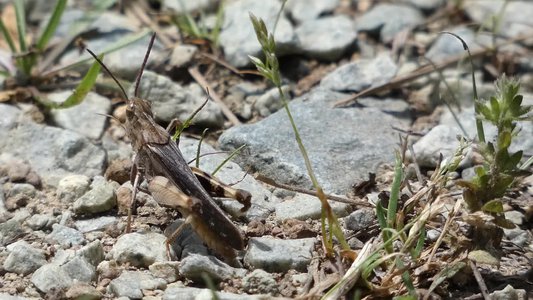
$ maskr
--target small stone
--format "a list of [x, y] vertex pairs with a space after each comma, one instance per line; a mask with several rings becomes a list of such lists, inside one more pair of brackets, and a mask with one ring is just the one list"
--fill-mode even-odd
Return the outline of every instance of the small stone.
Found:
[[129, 263], [134, 266], [139, 267], [148, 267], [155, 262], [167, 261], [165, 243], [167, 238], [163, 235], [158, 233], [147, 233], [143, 234], [139, 233], [131, 233], [129, 234], [125, 234], [118, 238], [109, 254], [113, 259], [120, 263]]
[[427, 231], [427, 239], [432, 242], [435, 242], [439, 237], [441, 234], [441, 230], [431, 229]]
[[271, 274], [264, 271], [265, 270], [257, 269], [252, 272], [246, 275], [242, 280], [242, 285], [244, 291], [250, 294], [264, 294], [277, 295], [279, 292], [278, 288], [278, 284]]
[[19, 238], [25, 233], [24, 229], [19, 221], [14, 218], [2, 223], [0, 223], [0, 246], [4, 246], [13, 242]]
[[163, 289], [166, 287], [166, 281], [160, 278], [154, 278], [151, 274], [140, 271], [125, 271], [117, 278], [111, 281], [108, 287], [108, 291], [112, 293], [117, 297], [128, 297], [134, 299], [139, 299], [143, 298], [143, 294], [142, 290], [146, 290]]
[[[320, 201], [317, 197], [304, 194], [297, 194], [293, 199], [284, 201], [276, 205], [275, 215], [277, 220], [283, 221], [289, 219], [307, 220], [308, 219], [320, 219], [322, 206]], [[351, 207], [347, 204], [338, 202], [328, 201], [337, 217], [344, 217], [350, 213]]]
[[36, 214], [31, 216], [27, 221], [26, 219], [26, 225], [30, 227], [33, 230], [38, 230], [49, 229], [51, 228], [53, 224], [57, 222], [55, 217], [49, 214]]
[[81, 283], [76, 283], [69, 288], [65, 295], [68, 299], [85, 300], [97, 300], [102, 298], [103, 296], [97, 289], [89, 284], [80, 282]]
[[495, 300], [516, 300], [523, 299], [525, 300], [527, 295], [526, 290], [522, 289], [516, 289], [512, 286], [508, 284], [504, 289], [498, 291], [494, 291], [494, 292], [490, 294], [490, 299]]
[[122, 269], [117, 263], [114, 259], [109, 261], [105, 260], [98, 264], [97, 269], [97, 273], [99, 274], [99, 278], [102, 279], [113, 279], [119, 276], [122, 271]]
[[49, 263], [51, 264], [46, 264], [41, 267], [34, 272], [31, 278], [31, 281], [40, 292], [46, 293], [54, 289], [59, 290], [67, 288], [72, 284], [72, 280], [66, 272], [59, 266], [55, 264]]
[[[278, 110], [283, 107], [283, 102], [280, 98], [279, 92], [277, 88], [273, 88], [262, 95], [256, 100], [253, 106], [254, 110], [258, 111], [259, 115], [265, 117], [270, 115]], [[286, 86], [282, 86], [282, 92], [286, 95], [288, 95], [290, 88], [287, 84]]]
[[407, 5], [382, 3], [376, 5], [366, 12], [356, 20], [356, 29], [359, 31], [379, 31], [380, 33], [381, 40], [386, 43], [392, 42], [395, 36], [403, 30], [412, 28], [415, 26], [424, 22], [423, 15], [416, 9]]
[[179, 270], [181, 275], [191, 280], [198, 282], [202, 282], [202, 274], [208, 274], [214, 281], [220, 281], [236, 277], [243, 277], [246, 272], [245, 269], [234, 268], [212, 256], [207, 256], [196, 254], [191, 254], [181, 260], [180, 263]]
[[522, 247], [528, 243], [531, 239], [531, 234], [526, 230], [524, 230], [518, 227], [517, 227], [513, 229], [504, 229], [504, 234], [511, 242], [519, 247]]
[[150, 272], [156, 277], [164, 279], [167, 283], [171, 283], [177, 281], [178, 277], [179, 262], [172, 261], [168, 261], [166, 262], [156, 262], [150, 265], [149, 268]]
[[82, 233], [72, 228], [58, 224], [53, 224], [52, 228], [53, 228], [52, 232], [47, 236], [47, 240], [48, 240], [52, 243], [56, 242], [60, 244], [64, 248], [69, 248], [75, 245], [80, 245], [85, 242], [84, 237]]
[[75, 222], [75, 226], [80, 232], [85, 233], [96, 231], [103, 231], [110, 226], [118, 223], [118, 218], [113, 216], [103, 216], [96, 218], [83, 220], [79, 220]]
[[289, 13], [292, 18], [299, 23], [301, 23], [305, 21], [317, 19], [322, 15], [329, 12], [333, 11], [339, 4], [340, 0], [323, 0], [319, 1], [297, 0], [292, 0], [287, 2], [286, 9]]
[[102, 244], [99, 240], [96, 240], [83, 247], [76, 252], [76, 256], [77, 255], [87, 260], [90, 264], [96, 267], [104, 258], [104, 250]]
[[80, 256], [76, 256], [64, 264], [60, 266], [71, 279], [76, 281], [89, 283], [96, 278], [96, 268], [84, 258]]
[[83, 195], [89, 189], [90, 183], [90, 178], [84, 175], [68, 175], [60, 180], [58, 184], [56, 192], [59, 199], [64, 203], [70, 203], [74, 201]]
[[[187, 86], [182, 86], [165, 76], [149, 71], [145, 71], [139, 86], [140, 96], [144, 99], [149, 99], [155, 120], [169, 123], [172, 119], [177, 118], [183, 122], [191, 116], [193, 112], [199, 108], [204, 102], [206, 98], [205, 93], [199, 85], [195, 84], [191, 84]], [[214, 101], [209, 101], [198, 114], [194, 117], [193, 121], [195, 125], [213, 128], [222, 128], [224, 120], [221, 108]]]
[[306, 271], [312, 257], [312, 251], [317, 238], [310, 238], [291, 240], [283, 240], [270, 237], [258, 237], [249, 240], [249, 246], [244, 259], [246, 263], [254, 268], [260, 268], [270, 272], [285, 272], [290, 269], [294, 269], [300, 271]]
[[522, 225], [524, 221], [524, 214], [518, 211], [508, 211], [504, 213], [506, 219], [512, 222], [517, 225]]
[[324, 77], [321, 81], [320, 85], [325, 88], [335, 91], [340, 91], [344, 92], [348, 91], [353, 92], [357, 92], [370, 87], [379, 85], [387, 82], [395, 76], [398, 68], [392, 59], [387, 55], [380, 55], [373, 59], [361, 59], [357, 61], [343, 65], [339, 67]]
[[110, 164], [106, 170], [104, 177], [109, 180], [112, 180], [122, 184], [129, 181], [131, 173], [132, 163], [131, 159], [116, 159], [112, 160]]
[[328, 61], [334, 61], [340, 58], [346, 51], [349, 47], [354, 45], [357, 35], [353, 22], [347, 16], [341, 15], [335, 15], [337, 16], [325, 17], [314, 20], [307, 21], [297, 28], [295, 32], [298, 41], [297, 46], [302, 53], [310, 57]]
[[186, 67], [191, 64], [192, 59], [199, 49], [193, 45], [179, 44], [173, 48], [171, 54], [169, 64], [171, 68], [179, 68]]
[[24, 161], [19, 159], [14, 158], [9, 160], [2, 167], [6, 169], [6, 172], [8, 177], [11, 182], [14, 182], [23, 181], [30, 172], [31, 168], [29, 164]]
[[9, 254], [4, 262], [3, 266], [6, 271], [24, 275], [30, 274], [31, 273], [47, 263], [44, 251], [34, 248], [25, 241], [23, 239], [12, 244], [7, 247]]
[[76, 200], [73, 205], [73, 209], [76, 214], [91, 214], [103, 212], [107, 211], [116, 206], [116, 197], [114, 187], [111, 183], [106, 182], [103, 178], [96, 180], [96, 177], [95, 180], [91, 186], [91, 189], [81, 197]]
[[347, 217], [345, 219], [346, 228], [354, 231], [358, 231], [367, 228], [374, 223], [376, 219], [375, 215], [374, 210], [366, 208], [361, 208], [363, 209], [359, 209], [352, 213]]

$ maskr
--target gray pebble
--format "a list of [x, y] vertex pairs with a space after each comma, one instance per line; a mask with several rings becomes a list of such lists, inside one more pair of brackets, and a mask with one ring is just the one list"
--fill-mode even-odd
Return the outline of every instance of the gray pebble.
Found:
[[74, 201], [83, 195], [89, 189], [90, 183], [90, 178], [84, 175], [68, 175], [60, 180], [57, 187], [56, 192], [59, 199], [64, 203], [69, 203]]
[[153, 276], [164, 279], [168, 283], [175, 282], [178, 278], [179, 262], [173, 261], [166, 261], [164, 262], [156, 262], [150, 265], [149, 269]]
[[120, 263], [129, 263], [134, 266], [139, 267], [149, 267], [152, 263], [157, 262], [167, 261], [166, 247], [165, 246], [166, 237], [164, 235], [157, 233], [147, 233], [143, 234], [139, 233], [132, 233], [128, 234], [125, 234], [119, 237], [108, 255]]
[[[303, 194], [298, 194], [292, 199], [286, 200], [276, 205], [275, 214], [276, 220], [281, 221], [289, 219], [297, 219], [301, 220], [314, 219], [320, 219], [322, 206], [320, 200], [314, 196]], [[351, 210], [350, 205], [343, 203], [332, 201], [328, 201], [337, 217], [343, 217], [349, 214]]]
[[[205, 93], [199, 85], [195, 84], [191, 84], [187, 86], [182, 86], [174, 82], [169, 78], [150, 71], [144, 71], [142, 79], [139, 88], [141, 97], [150, 101], [156, 121], [169, 122], [176, 117], [183, 122], [191, 116], [193, 112], [199, 108], [205, 101], [206, 97]], [[219, 128], [223, 126], [224, 119], [222, 111], [218, 105], [210, 100], [203, 109], [197, 114], [193, 120], [194, 124], [211, 128]]]
[[104, 216], [96, 218], [83, 220], [78, 220], [74, 223], [76, 228], [83, 233], [86, 233], [94, 231], [103, 231], [110, 226], [115, 225], [119, 221], [117, 217], [111, 216]]
[[75, 283], [66, 291], [65, 296], [65, 297], [69, 299], [86, 300], [98, 300], [102, 298], [103, 296], [97, 289], [89, 284], [81, 282], [77, 283]]
[[6, 271], [15, 273], [25, 275], [29, 274], [36, 270], [43, 265], [47, 263], [44, 251], [34, 248], [25, 241], [23, 239], [12, 244], [7, 247], [9, 254], [4, 262], [3, 266]]
[[212, 256], [207, 256], [195, 254], [192, 254], [181, 260], [179, 269], [181, 275], [193, 281], [202, 282], [202, 274], [205, 273], [209, 275], [213, 280], [217, 281], [226, 280], [235, 277], [243, 277], [247, 270], [234, 268]]
[[257, 269], [252, 272], [246, 275], [242, 280], [243, 290], [248, 293], [253, 294], [264, 294], [277, 295], [279, 292], [278, 288], [278, 284], [271, 274], [264, 271], [265, 270]]
[[320, 83], [321, 87], [335, 91], [346, 91], [357, 92], [370, 87], [386, 83], [395, 76], [398, 68], [389, 55], [382, 54], [372, 59], [361, 59], [341, 66], [325, 76]]
[[[281, 3], [278, 1], [265, 1], [243, 0], [229, 3], [225, 5], [224, 14], [224, 23], [219, 38], [220, 44], [223, 49], [226, 60], [235, 67], [243, 67], [251, 64], [248, 55], [259, 56], [261, 52], [260, 44], [257, 41], [253, 27], [251, 23], [249, 13], [253, 13], [256, 17], [261, 18], [265, 21], [267, 28], [271, 30], [281, 8]], [[281, 13], [274, 37], [276, 42], [277, 51], [282, 54], [290, 51], [294, 51], [295, 38], [294, 31], [291, 24], [287, 19], [284, 14]]]
[[69, 276], [65, 270], [56, 264], [45, 264], [34, 272], [31, 278], [31, 281], [40, 292], [46, 293], [53, 289], [61, 289], [68, 288], [72, 284], [73, 280]]
[[353, 46], [357, 36], [353, 21], [344, 15], [338, 15], [330, 17], [325, 17], [314, 20], [306, 21], [297, 28], [295, 32], [298, 41], [297, 46], [300, 52], [310, 57], [328, 61], [334, 61], [340, 58], [350, 46]]
[[76, 281], [89, 283], [96, 278], [96, 269], [94, 265], [93, 265], [81, 256], [77, 255], [66, 263], [60, 266], [71, 279]]
[[423, 15], [416, 9], [407, 5], [382, 3], [376, 5], [366, 12], [356, 20], [356, 27], [358, 31], [379, 31], [381, 40], [386, 43], [390, 43], [398, 33], [405, 29], [408, 29], [424, 22]]
[[92, 265], [96, 267], [104, 258], [104, 250], [102, 244], [99, 240], [97, 240], [90, 243], [78, 250], [77, 249], [76, 255], [77, 255], [83, 258]]
[[102, 179], [95, 180], [91, 185], [91, 189], [81, 197], [76, 200], [73, 205], [73, 209], [76, 214], [92, 214], [107, 211], [116, 206], [117, 201], [114, 187], [112, 183], [109, 183]]
[[108, 291], [112, 293], [117, 297], [128, 297], [131, 299], [139, 299], [143, 298], [143, 294], [142, 290], [146, 290], [163, 289], [166, 287], [166, 281], [160, 278], [154, 278], [151, 274], [141, 271], [125, 271], [117, 278], [111, 281], [108, 287]]
[[0, 223], [0, 246], [4, 246], [13, 242], [25, 234], [25, 230], [24, 229], [19, 221], [13, 218], [5, 222]]
[[[273, 88], [268, 91], [262, 95], [257, 98], [253, 105], [253, 109], [257, 111], [259, 115], [264, 117], [268, 116], [277, 111], [283, 107], [283, 102], [280, 96], [277, 88]], [[288, 101], [290, 87], [287, 85], [284, 86], [282, 86], [282, 91], [286, 97], [286, 101]]]
[[30, 217], [30, 218], [26, 220], [26, 225], [32, 229], [33, 230], [47, 230], [51, 228], [53, 224], [55, 224], [57, 221], [55, 217], [49, 214], [35, 214]]
[[286, 10], [290, 15], [296, 22], [301, 23], [305, 21], [317, 19], [322, 15], [329, 12], [333, 11], [339, 4], [340, 0], [323, 0], [319, 1], [297, 0], [287, 1]]
[[251, 238], [249, 241], [249, 246], [244, 258], [245, 263], [255, 268], [260, 268], [270, 272], [285, 272], [290, 269], [295, 269], [299, 271], [306, 271], [311, 260], [313, 247], [316, 242], [316, 238], [310, 238], [290, 240], [285, 240], [264, 236], [266, 237]]
[[53, 224], [52, 228], [53, 228], [52, 232], [47, 236], [47, 240], [51, 243], [56, 243], [60, 244], [64, 248], [69, 248], [75, 245], [80, 245], [84, 243], [85, 239], [82, 233], [77, 230], [63, 225], [57, 224]]
[[375, 222], [376, 222], [376, 217], [373, 209], [367, 208], [362, 208], [355, 211], [345, 218], [345, 222], [346, 228], [354, 231], [358, 231], [367, 228]]

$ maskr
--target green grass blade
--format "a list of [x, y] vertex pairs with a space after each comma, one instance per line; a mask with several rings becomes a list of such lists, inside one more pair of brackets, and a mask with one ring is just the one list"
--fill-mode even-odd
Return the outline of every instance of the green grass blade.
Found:
[[395, 166], [394, 177], [391, 189], [389, 202], [387, 210], [387, 228], [395, 228], [395, 222], [397, 210], [398, 202], [403, 174], [402, 164], [402, 160], [398, 153], [396, 156], [396, 162]]
[[248, 146], [245, 144], [243, 145], [242, 145], [233, 151], [232, 152], [222, 163], [218, 166], [217, 167], [212, 173], [213, 177], [223, 166], [223, 165], [233, 158], [237, 153], [245, 147]]
[[66, 6], [67, 0], [58, 0], [54, 9], [52, 15], [47, 24], [41, 36], [37, 43], [37, 49], [43, 51], [46, 47], [49, 41], [55, 32], [60, 22], [61, 17], [64, 11]]
[[201, 146], [206, 134], [208, 130], [208, 128], [206, 128], [202, 133], [201, 137], [199, 141], [196, 154], [195, 167], [198, 168], [199, 168], [200, 160]]
[[20, 50], [21, 52], [25, 52], [28, 50], [27, 47], [25, 39], [26, 28], [25, 11], [24, 4], [24, 0], [15, 0], [14, 2], [17, 26], [18, 35]]
[[[68, 97], [63, 103], [57, 104], [52, 104], [51, 107], [58, 109], [63, 109], [72, 107], [81, 103], [94, 85], [97, 77], [100, 71], [100, 65], [96, 60], [92, 65], [89, 70], [79, 84], [75, 89], [71, 96]], [[98, 57], [102, 60], [103, 58], [103, 54]]]
[[1, 18], [0, 19], [0, 30], [9, 46], [12, 53], [16, 53], [17, 51], [17, 50], [13, 41], [6, 27]]

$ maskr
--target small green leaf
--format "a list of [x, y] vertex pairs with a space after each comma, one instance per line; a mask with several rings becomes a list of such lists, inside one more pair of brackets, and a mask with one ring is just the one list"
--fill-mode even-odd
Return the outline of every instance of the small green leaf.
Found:
[[[75, 89], [72, 95], [67, 98], [63, 103], [55, 104], [57, 103], [51, 104], [51, 108], [63, 109], [72, 107], [81, 103], [92, 88], [100, 71], [100, 65], [96, 60], [90, 68], [84, 77]], [[103, 59], [103, 55], [100, 55], [99, 58], [101, 60]]]
[[67, 0], [58, 0], [54, 9], [52, 15], [47, 24], [37, 44], [37, 49], [41, 50], [41, 51], [45, 49], [50, 39], [55, 32], [60, 22], [61, 17], [64, 11], [66, 6]]
[[24, 5], [24, 0], [15, 0], [14, 2], [16, 18], [18, 35], [20, 50], [21, 52], [25, 52], [28, 50], [27, 47], [25, 38], [26, 30], [25, 10]]
[[485, 212], [498, 213], [502, 213], [503, 211], [503, 205], [501, 201], [502, 200], [496, 199], [488, 202], [483, 205], [481, 210]]
[[512, 137], [511, 132], [504, 130], [504, 131], [499, 133], [498, 136], [498, 148], [501, 149], [506, 149], [510, 146], [512, 139]]
[[0, 18], [0, 30], [9, 46], [12, 53], [16, 53], [17, 51], [17, 50], [13, 41], [3, 21], [2, 22], [2, 18]]
[[491, 97], [490, 99], [491, 115], [493, 120], [497, 120], [499, 117], [501, 112], [500, 107], [500, 105], [498, 101], [495, 97]]

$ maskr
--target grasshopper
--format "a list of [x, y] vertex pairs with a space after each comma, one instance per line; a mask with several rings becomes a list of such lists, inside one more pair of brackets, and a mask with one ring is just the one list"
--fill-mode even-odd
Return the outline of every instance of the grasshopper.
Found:
[[[130, 176], [133, 187], [132, 197], [128, 217], [127, 231], [130, 231], [131, 214], [139, 184], [144, 177], [148, 182], [148, 190], [159, 204], [176, 209], [187, 219], [174, 233], [167, 237], [166, 246], [169, 254], [169, 245], [179, 234], [185, 225], [189, 224], [203, 240], [207, 246], [222, 256], [231, 263], [235, 264], [236, 250], [244, 249], [244, 238], [243, 234], [224, 213], [210, 196], [232, 197], [243, 204], [242, 212], [246, 211], [251, 205], [251, 195], [246, 191], [232, 188], [222, 184], [216, 184], [216, 180], [200, 170], [191, 169], [183, 157], [178, 147], [178, 142], [172, 140], [168, 131], [155, 122], [149, 101], [138, 97], [138, 87], [152, 47], [155, 39], [155, 32], [152, 37], [142, 65], [136, 80], [134, 97], [129, 99], [124, 89], [119, 82], [95, 54], [89, 50], [88, 51], [115, 81], [124, 95], [127, 103], [125, 129], [135, 154]], [[211, 190], [211, 194], [206, 190]]]

